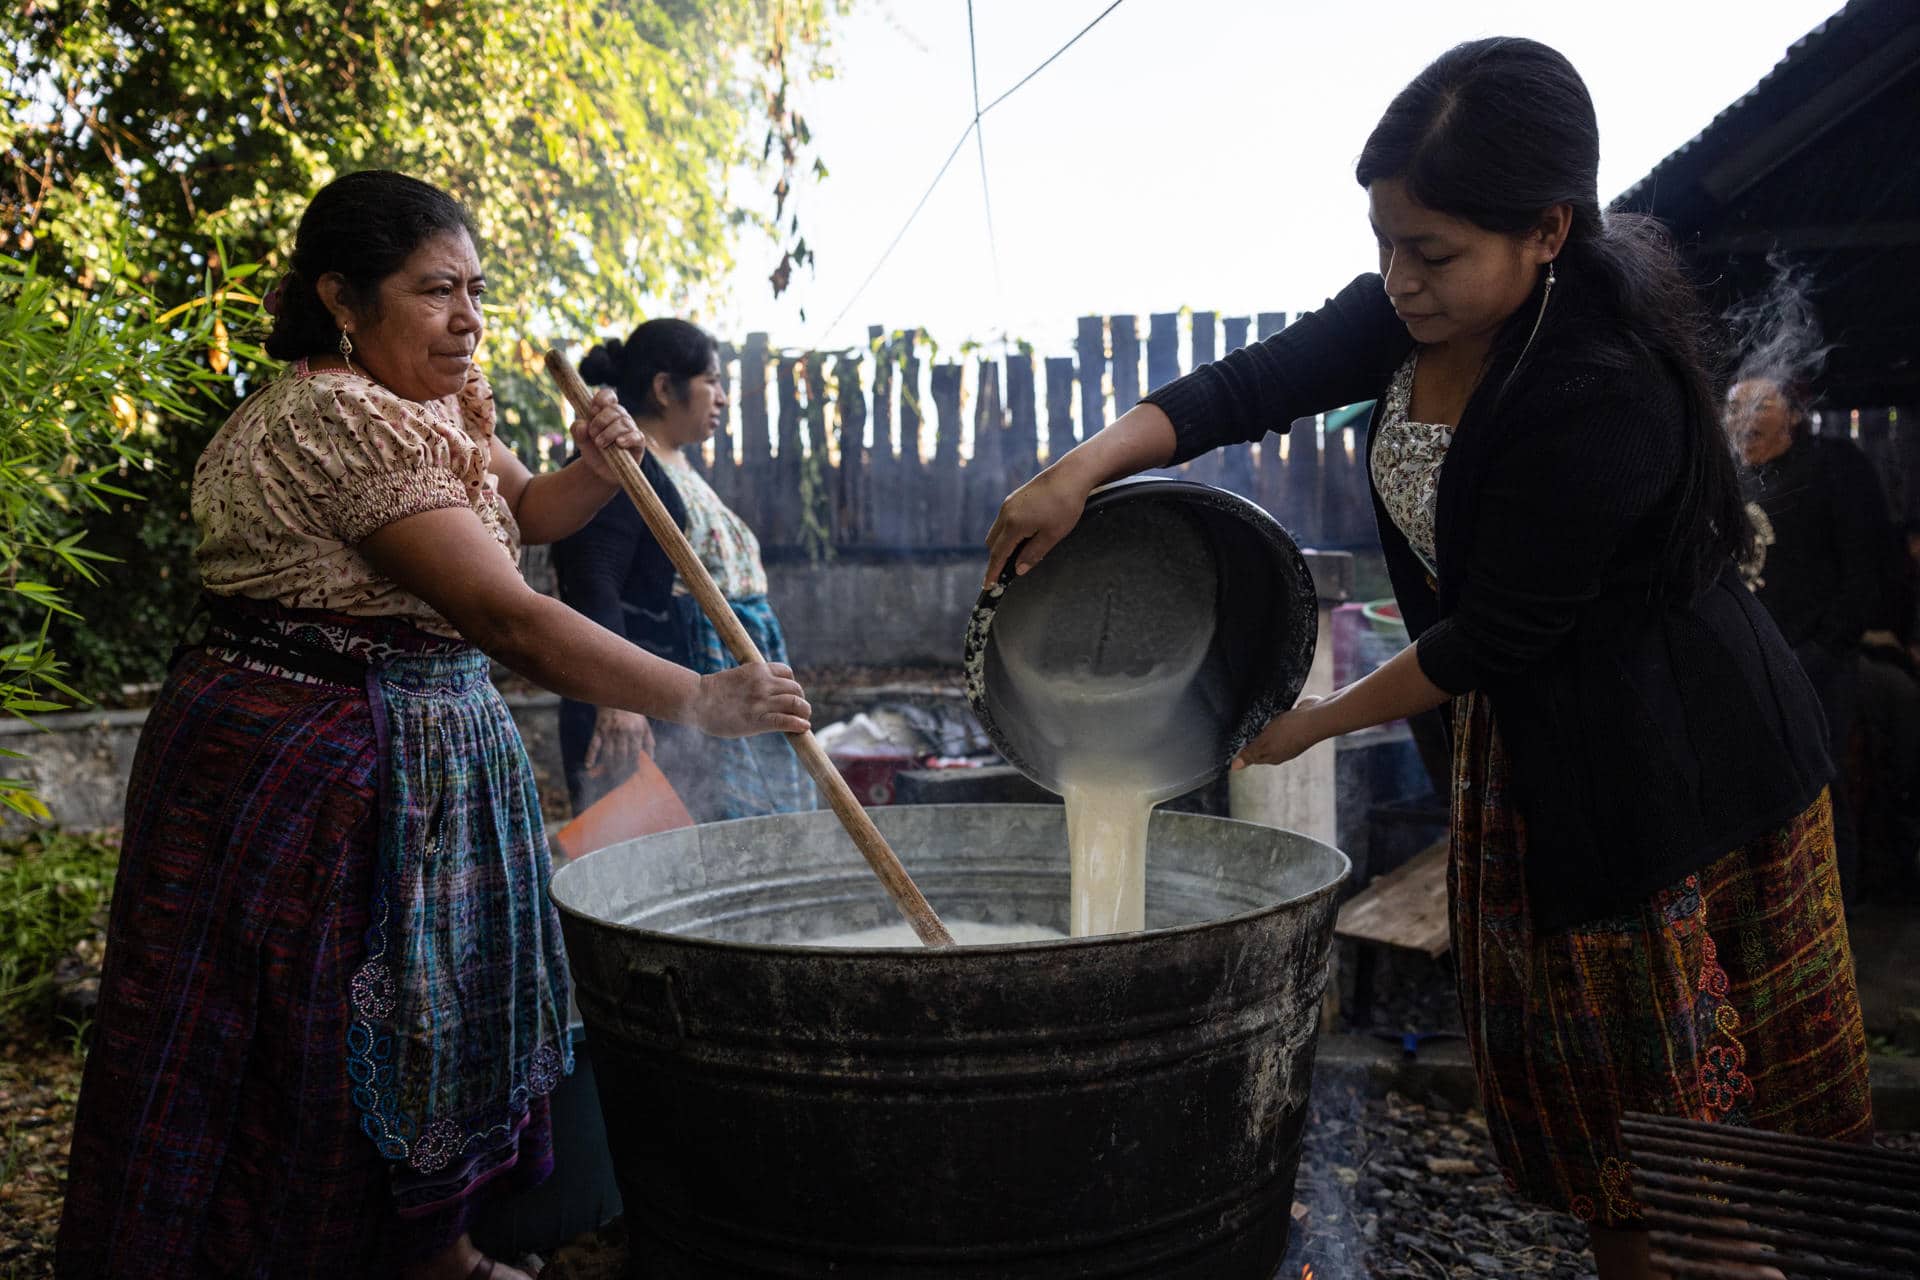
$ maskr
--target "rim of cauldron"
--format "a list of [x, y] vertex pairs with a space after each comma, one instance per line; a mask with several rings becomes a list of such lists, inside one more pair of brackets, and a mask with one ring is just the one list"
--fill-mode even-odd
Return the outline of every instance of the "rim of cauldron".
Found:
[[[1283, 585], [1281, 607], [1304, 620], [1315, 619], [1317, 596], [1310, 570], [1294, 537], [1269, 511], [1239, 494], [1197, 481], [1171, 477], [1139, 476], [1123, 478], [1093, 490], [1081, 517], [1123, 500], [1162, 497], [1230, 512], [1259, 534], [1285, 566], [1291, 581]], [[1317, 625], [1308, 620], [1289, 636], [1275, 636], [1273, 675], [1262, 682], [1227, 739], [1227, 749], [1214, 768], [1191, 781], [1195, 788], [1218, 776], [1275, 715], [1295, 705], [1310, 673], [1317, 643]], [[1051, 791], [1057, 791], [1011, 742], [990, 709], [986, 686], [986, 659], [994, 617], [1008, 589], [1018, 582], [1012, 555], [994, 584], [981, 589], [967, 627], [963, 655], [966, 697], [988, 740], [1022, 775]]]
[[[1352, 862], [1340, 848], [1303, 833], [1284, 830], [1285, 836], [1309, 842], [1339, 859], [1334, 875], [1314, 889], [1249, 910], [1194, 923], [1082, 937], [1062, 937], [1010, 943], [970, 944], [936, 947], [919, 944], [879, 947], [823, 946], [807, 942], [746, 942], [665, 931], [613, 920], [586, 912], [560, 899], [555, 885], [571, 868], [640, 840], [652, 840], [706, 827], [718, 827], [796, 817], [795, 813], [740, 818], [650, 834], [581, 855], [553, 870], [545, 892], [556, 909], [601, 927], [706, 947], [782, 953], [804, 952], [836, 956], [896, 956], [901, 954], [984, 955], [1036, 948], [1117, 946], [1142, 938], [1171, 939], [1209, 929], [1246, 922], [1336, 891], [1352, 873]], [[971, 804], [910, 806], [917, 811], [955, 808], [1063, 812], [1058, 804]], [[1179, 820], [1196, 819], [1270, 831], [1281, 831], [1266, 824], [1208, 814], [1167, 814]], [[866, 872], [849, 866], [849, 879], [865, 879]], [[828, 817], [828, 810], [811, 811]]]

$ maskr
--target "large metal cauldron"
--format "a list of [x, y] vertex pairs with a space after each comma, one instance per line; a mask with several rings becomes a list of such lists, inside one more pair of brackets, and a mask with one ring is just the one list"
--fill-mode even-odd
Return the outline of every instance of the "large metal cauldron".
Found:
[[[1339, 851], [1295, 834], [1223, 819], [1156, 812], [1151, 831], [1146, 933], [954, 950], [813, 948], [792, 941], [893, 923], [897, 916], [829, 812], [705, 825], [619, 844], [559, 869], [550, 890], [559, 905], [632, 1240], [635, 1276], [732, 1280], [762, 1277], [921, 1277], [960, 1280], [1128, 1276], [1161, 1280], [1268, 1280], [1284, 1253], [1338, 885], [1349, 866]], [[933, 903], [950, 919], [1066, 927], [1068, 857], [1060, 807], [978, 805], [880, 809], [872, 815]]]

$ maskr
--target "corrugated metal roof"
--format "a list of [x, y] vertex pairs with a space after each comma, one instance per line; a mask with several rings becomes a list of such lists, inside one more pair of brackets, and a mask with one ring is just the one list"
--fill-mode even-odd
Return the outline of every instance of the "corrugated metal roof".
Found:
[[[1662, 176], [1686, 163], [1687, 158], [1765, 94], [1797, 60], [1813, 56], [1836, 25], [1844, 25], [1860, 11], [1883, 4], [1886, 0], [1850, 0], [1841, 9], [1792, 44], [1768, 73], [1755, 86], [1717, 114], [1704, 128], [1662, 160], [1646, 175], [1616, 198], [1615, 206], [1639, 209], [1644, 207]], [[1892, 0], [1912, 11], [1920, 11], [1920, 5], [1913, 0]]]
[[1827, 339], [1835, 344], [1821, 389], [1833, 403], [1862, 406], [1920, 403], [1920, 311], [1912, 302], [1920, 288], [1920, 0], [1853, 0], [1792, 46], [1765, 77], [1619, 197], [1614, 206], [1653, 214], [1669, 224], [1713, 304], [1723, 306], [1766, 289], [1773, 277], [1768, 255], [1782, 253], [1811, 278]]

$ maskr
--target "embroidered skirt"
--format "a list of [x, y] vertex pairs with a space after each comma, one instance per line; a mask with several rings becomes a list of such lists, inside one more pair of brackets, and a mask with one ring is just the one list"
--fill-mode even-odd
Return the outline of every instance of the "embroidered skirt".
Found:
[[303, 620], [338, 657], [357, 646], [361, 686], [312, 676], [300, 639], [282, 660], [261, 647], [184, 653], [149, 717], [135, 763], [98, 1012], [78, 1110], [59, 1253], [61, 1274], [157, 1277], [379, 1275], [444, 1247], [465, 1231], [486, 1189], [532, 1186], [552, 1168], [545, 1093], [567, 1068], [564, 969], [552, 907], [545, 901], [546, 852], [523, 748], [474, 651], [409, 629], [331, 615]]
[[1448, 869], [1453, 940], [1463, 1017], [1494, 1145], [1509, 1185], [1530, 1199], [1606, 1227], [1634, 1226], [1640, 1215], [1619, 1133], [1620, 1114], [1632, 1110], [1770, 1129], [1829, 1139], [1866, 1141], [1871, 1133], [1866, 1046], [1841, 900], [1827, 796], [1799, 817], [1662, 891], [1635, 911], [1542, 935], [1530, 928], [1524, 872], [1525, 859], [1553, 852], [1528, 849], [1526, 829], [1507, 792], [1511, 770], [1487, 698], [1473, 693], [1456, 704], [1452, 846]]
[[[717, 739], [683, 725], [656, 723], [657, 761], [697, 823], [809, 810], [820, 807], [816, 788], [783, 734], [769, 733], [741, 739]], [[703, 675], [737, 666], [716, 629], [689, 595], [673, 598], [689, 668]], [[773, 610], [764, 594], [728, 602], [767, 662], [788, 662], [786, 638]]]

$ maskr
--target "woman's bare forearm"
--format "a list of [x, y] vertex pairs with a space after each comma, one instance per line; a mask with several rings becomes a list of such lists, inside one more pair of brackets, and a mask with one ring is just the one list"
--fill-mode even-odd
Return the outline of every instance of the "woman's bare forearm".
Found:
[[1409, 645], [1388, 661], [1360, 680], [1346, 686], [1307, 709], [1322, 737], [1333, 737], [1402, 719], [1444, 704], [1452, 696], [1430, 681], [1419, 664], [1416, 646]]
[[1160, 407], [1144, 402], [1133, 407], [1088, 440], [1082, 442], [1047, 469], [1062, 471], [1077, 486], [1089, 490], [1115, 480], [1168, 464], [1176, 450], [1177, 440], [1172, 422]]
[[523, 543], [531, 545], [551, 543], [578, 531], [611, 499], [627, 500], [616, 485], [601, 478], [588, 466], [577, 464], [531, 477], [522, 490], [514, 509]]

